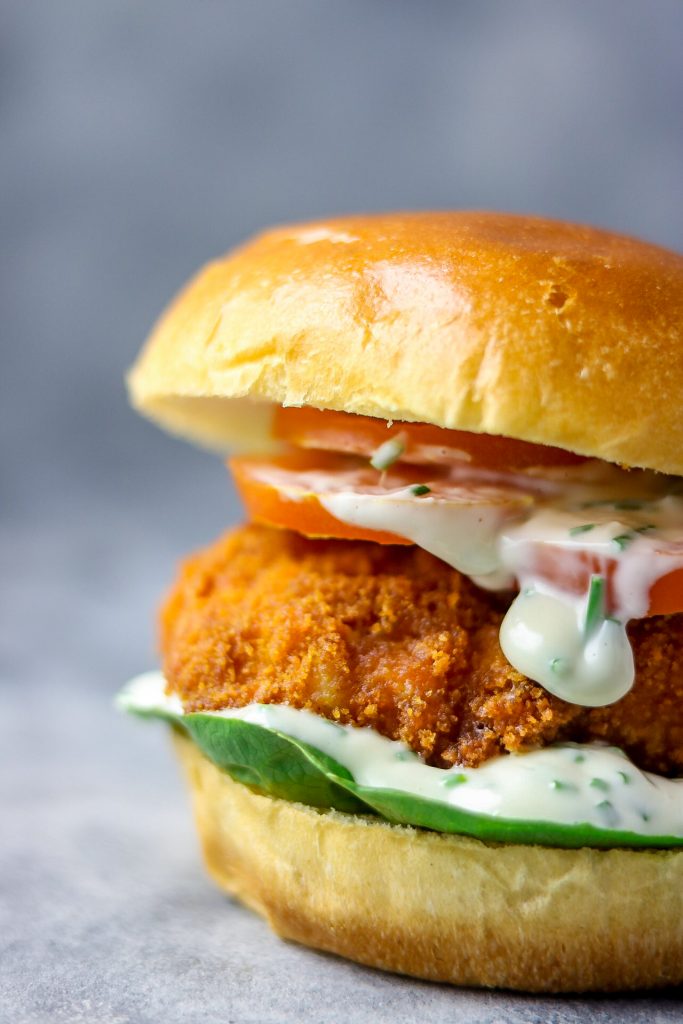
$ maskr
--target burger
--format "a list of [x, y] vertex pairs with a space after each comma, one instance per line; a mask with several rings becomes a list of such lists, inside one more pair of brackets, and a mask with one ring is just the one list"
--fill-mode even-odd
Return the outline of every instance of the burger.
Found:
[[147, 673], [126, 686], [119, 699], [126, 710], [168, 720], [188, 776], [207, 867], [219, 885], [265, 917], [281, 936], [373, 966], [432, 980], [535, 991], [618, 990], [683, 982], [683, 738], [683, 257], [653, 245], [586, 226], [498, 213], [452, 212], [358, 216], [272, 230], [204, 268], [164, 313], [128, 377], [133, 406], [173, 432], [225, 452], [249, 521], [184, 563], [159, 616], [162, 672]]

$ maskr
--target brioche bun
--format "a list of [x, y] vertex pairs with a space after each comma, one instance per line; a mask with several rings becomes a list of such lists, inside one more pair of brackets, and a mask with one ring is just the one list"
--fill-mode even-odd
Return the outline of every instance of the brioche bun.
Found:
[[132, 401], [139, 410], [174, 431], [218, 448], [263, 443], [272, 404], [303, 405], [513, 437], [629, 465], [682, 474], [683, 466], [683, 256], [646, 243], [593, 228], [530, 217], [494, 213], [456, 212], [359, 216], [271, 230], [199, 272], [161, 318], [128, 379]]
[[611, 991], [670, 985], [683, 981], [683, 925], [679, 895], [683, 886], [683, 854], [671, 851], [579, 850], [484, 843], [473, 839], [396, 826], [369, 817], [324, 811], [254, 793], [215, 767], [187, 737], [175, 731], [175, 741], [191, 787], [198, 826], [208, 870], [220, 887], [263, 916], [280, 936], [375, 967], [436, 981], [539, 992]]

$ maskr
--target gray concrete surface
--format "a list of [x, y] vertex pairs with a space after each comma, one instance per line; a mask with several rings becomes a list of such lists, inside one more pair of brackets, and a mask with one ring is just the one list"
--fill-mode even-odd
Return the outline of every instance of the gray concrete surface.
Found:
[[470, 206], [526, 210], [593, 221], [683, 248], [682, 7], [678, 0], [483, 1], [306, 0], [237, 2], [30, 1], [0, 4], [0, 292], [2, 504], [0, 510], [0, 1022], [251, 1022], [415, 1019], [482, 1022], [673, 1021], [683, 1017], [681, 993], [623, 999], [561, 1000], [448, 990], [366, 970], [277, 941], [262, 923], [215, 892], [201, 870], [186, 800], [161, 730], [121, 718], [111, 708], [111, 696], [126, 677], [154, 663], [154, 608], [180, 554], [210, 539], [239, 515], [230, 485], [218, 461], [166, 437], [128, 412], [121, 377], [160, 306], [196, 265], [267, 223], [353, 209]]

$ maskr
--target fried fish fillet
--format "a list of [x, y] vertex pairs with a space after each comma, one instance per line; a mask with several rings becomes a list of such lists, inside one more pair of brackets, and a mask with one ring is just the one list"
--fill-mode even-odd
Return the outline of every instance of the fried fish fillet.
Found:
[[372, 727], [387, 737], [402, 740], [433, 766], [478, 765], [495, 755], [543, 746], [557, 740], [600, 740], [623, 747], [641, 768], [674, 774], [683, 768], [683, 615], [659, 616], [630, 624], [629, 633], [636, 661], [636, 682], [630, 694], [607, 708], [589, 709], [562, 701], [514, 669], [504, 657], [498, 642], [499, 625], [512, 596], [503, 597], [480, 590], [460, 573], [417, 547], [384, 546], [366, 542], [309, 540], [287, 530], [248, 525], [230, 533], [185, 563], [161, 613], [161, 650], [169, 691], [179, 695], [186, 711], [215, 710], [253, 703], [281, 703], [312, 711], [336, 722]]

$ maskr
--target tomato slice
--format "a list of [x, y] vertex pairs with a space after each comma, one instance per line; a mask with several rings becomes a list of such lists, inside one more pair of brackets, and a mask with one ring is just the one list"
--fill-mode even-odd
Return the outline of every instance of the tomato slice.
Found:
[[[375, 541], [381, 544], [409, 545], [413, 543], [390, 532], [370, 530], [345, 524], [328, 512], [320, 502], [320, 491], [313, 489], [309, 474], [313, 472], [331, 473], [335, 476], [349, 470], [349, 461], [339, 456], [301, 451], [291, 454], [262, 460], [245, 457], [233, 457], [228, 462], [242, 500], [251, 519], [267, 525], [290, 529], [313, 538], [328, 538]], [[362, 471], [359, 470], [354, 482], [358, 485]], [[375, 481], [379, 475], [373, 470]]]
[[394, 421], [390, 424], [383, 419], [307, 407], [290, 407], [276, 409], [272, 428], [274, 437], [300, 447], [369, 456], [384, 442], [400, 436], [404, 446], [399, 461], [414, 464], [446, 464], [454, 462], [464, 462], [493, 469], [517, 470], [545, 466], [572, 466], [587, 461], [584, 457], [555, 447], [533, 444], [501, 436], [445, 429], [429, 424]]
[[650, 599], [648, 615], [667, 614], [672, 614], [683, 610], [683, 569], [678, 569], [656, 580], [650, 591]]
[[229, 462], [238, 489], [249, 514], [253, 520], [270, 525], [288, 528], [311, 537], [370, 540], [383, 544], [413, 544], [412, 540], [388, 530], [350, 524], [334, 516], [323, 503], [336, 493], [356, 494], [362, 499], [392, 496], [412, 507], [426, 492], [444, 508], [494, 511], [497, 520], [517, 516], [532, 503], [532, 491], [512, 486], [497, 486], [471, 478], [457, 479], [444, 467], [411, 466], [397, 463], [381, 474], [363, 460], [334, 453], [300, 450], [279, 457], [258, 459], [247, 457], [234, 457]]
[[[606, 581], [606, 614], [613, 614], [617, 608], [614, 579], [618, 566], [617, 560], [607, 560], [584, 550], [553, 545], [537, 544], [529, 561], [534, 575], [561, 589], [576, 594], [586, 594], [594, 574], [604, 575]], [[683, 610], [683, 569], [674, 569], [655, 580], [650, 588], [647, 615], [673, 614]], [[659, 552], [666, 557], [667, 551]], [[659, 557], [655, 551], [653, 557]]]
[[[410, 522], [414, 537], [422, 546], [449, 561], [449, 554], [438, 549], [439, 540], [455, 534], [466, 535], [474, 552], [473, 535], [486, 520], [491, 524], [490, 538], [495, 542], [496, 531], [525, 518], [531, 507], [545, 495], [519, 476], [498, 477], [498, 482], [492, 483], [493, 474], [474, 469], [396, 463], [383, 473], [376, 472], [365, 460], [336, 453], [300, 450], [275, 458], [235, 457], [228, 462], [251, 520], [269, 525], [290, 529], [310, 537], [373, 541], [382, 544], [411, 545], [413, 541], [393, 530]], [[616, 611], [615, 580], [619, 559], [597, 554], [576, 544], [568, 546], [530, 536], [524, 562], [524, 574], [574, 594], [586, 594], [593, 574], [606, 576], [606, 608], [608, 615]], [[648, 615], [669, 614], [683, 610], [683, 542], [662, 540], [652, 548], [652, 558], [662, 559], [662, 573], [650, 587]], [[387, 523], [387, 506], [382, 502], [381, 513], [360, 525], [346, 522], [328, 510], [335, 494], [349, 495], [379, 512], [373, 498], [388, 498], [400, 503], [400, 517], [390, 521], [392, 529], [380, 528]], [[492, 568], [461, 568], [474, 577], [486, 575]], [[420, 502], [428, 495], [424, 510], [418, 510]]]

